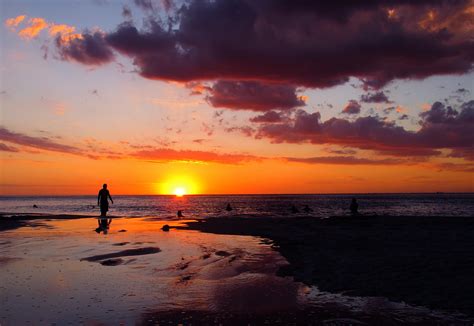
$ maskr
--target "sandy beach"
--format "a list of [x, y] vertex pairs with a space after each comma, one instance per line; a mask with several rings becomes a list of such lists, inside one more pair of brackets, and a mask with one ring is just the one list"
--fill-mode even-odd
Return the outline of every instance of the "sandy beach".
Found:
[[[395, 218], [386, 217], [313, 219], [229, 218], [181, 221], [158, 221], [153, 218], [113, 218], [108, 234], [94, 232], [98, 222], [95, 218], [76, 216], [30, 216], [2, 217], [2, 239], [0, 243], [1, 308], [0, 319], [2, 325], [67, 323], [102, 324], [249, 324], [316, 324], [333, 325], [366, 324], [469, 324], [473, 321], [472, 275], [473, 223], [467, 218]], [[172, 226], [169, 232], [161, 231], [164, 224]]]

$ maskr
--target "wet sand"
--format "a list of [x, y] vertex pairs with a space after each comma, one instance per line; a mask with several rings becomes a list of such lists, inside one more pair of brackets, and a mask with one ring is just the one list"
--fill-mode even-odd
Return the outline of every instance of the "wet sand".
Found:
[[[13, 218], [0, 218], [0, 225], [6, 221], [10, 228], [0, 233], [0, 325], [35, 324], [152, 324], [216, 325], [250, 324], [313, 325], [401, 324], [447, 324], [472, 325], [472, 318], [455, 312], [471, 313], [467, 308], [471, 302], [472, 276], [465, 274], [473, 262], [466, 257], [472, 250], [472, 223], [461, 219], [443, 220], [403, 219], [397, 222], [381, 220], [349, 220], [335, 219], [320, 221], [313, 218], [291, 219], [253, 219], [226, 218], [201, 221], [162, 221], [146, 218], [114, 218], [107, 234], [96, 234], [97, 219], [78, 216], [17, 216]], [[458, 275], [456, 282], [436, 281], [429, 275], [441, 272], [439, 278], [448, 276], [454, 265]], [[429, 283], [439, 289], [424, 289], [421, 294], [413, 296], [418, 282], [425, 286]], [[418, 250], [436, 252], [422, 258]], [[449, 297], [461, 288], [469, 293]], [[161, 230], [164, 224], [172, 226], [168, 233]], [[457, 244], [445, 249], [440, 248], [455, 240]], [[388, 280], [396, 280], [396, 286], [385, 285]], [[411, 238], [425, 234], [417, 243]], [[404, 269], [396, 267], [398, 263], [407, 263]], [[379, 269], [383, 264], [388, 278]], [[443, 297], [435, 295], [439, 291], [447, 294]], [[369, 247], [376, 243], [381, 247], [374, 249]], [[420, 260], [417, 266], [408, 265]], [[394, 296], [392, 289], [400, 289]], [[442, 235], [444, 239], [434, 243]], [[405, 223], [411, 226], [406, 230]]]

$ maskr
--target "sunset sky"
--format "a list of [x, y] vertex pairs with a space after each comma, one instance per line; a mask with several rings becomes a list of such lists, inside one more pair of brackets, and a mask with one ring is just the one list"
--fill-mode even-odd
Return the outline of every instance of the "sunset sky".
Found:
[[1, 1], [0, 104], [0, 195], [95, 194], [105, 181], [113, 194], [170, 194], [180, 187], [190, 194], [409, 192], [474, 192], [474, 72], [474, 1], [456, 0], [273, 1], [229, 0], [199, 1], [148, 0]]

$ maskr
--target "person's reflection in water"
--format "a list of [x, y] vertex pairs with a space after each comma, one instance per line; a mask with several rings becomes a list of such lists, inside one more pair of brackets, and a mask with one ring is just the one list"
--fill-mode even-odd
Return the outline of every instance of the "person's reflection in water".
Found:
[[110, 227], [110, 225], [112, 221], [112, 219], [102, 218], [98, 218], [98, 228], [95, 229], [95, 233], [96, 232], [100, 234], [102, 231], [104, 235], [107, 234]]
[[101, 216], [101, 217], [105, 217], [107, 213], [109, 204], [108, 201], [109, 197], [111, 202], [113, 205], [113, 200], [107, 188], [107, 184], [103, 184], [103, 188], [99, 191], [98, 196], [98, 205], [100, 206]]

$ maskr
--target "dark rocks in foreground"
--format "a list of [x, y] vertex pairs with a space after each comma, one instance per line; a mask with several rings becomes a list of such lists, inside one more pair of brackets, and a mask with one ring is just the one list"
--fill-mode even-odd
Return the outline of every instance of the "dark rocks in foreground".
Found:
[[442, 310], [458, 311], [474, 317], [474, 218], [464, 217], [362, 217], [335, 217], [327, 219], [305, 218], [220, 218], [208, 219], [204, 221], [188, 223], [188, 228], [210, 233], [259, 236], [271, 239], [274, 247], [287, 259], [290, 265], [279, 270], [279, 275], [292, 275], [298, 281], [317, 286], [321, 291], [338, 292], [356, 296], [382, 296], [394, 301], [400, 301]]

